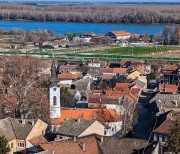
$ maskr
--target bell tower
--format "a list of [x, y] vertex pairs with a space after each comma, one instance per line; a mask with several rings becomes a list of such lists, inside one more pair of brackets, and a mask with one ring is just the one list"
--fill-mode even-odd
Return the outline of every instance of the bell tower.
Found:
[[50, 118], [60, 118], [61, 116], [61, 111], [60, 106], [61, 108], [60, 101], [60, 87], [57, 86], [58, 79], [57, 76], [57, 68], [55, 60], [53, 59], [52, 65], [51, 68], [51, 84], [49, 88], [49, 95], [50, 111]]

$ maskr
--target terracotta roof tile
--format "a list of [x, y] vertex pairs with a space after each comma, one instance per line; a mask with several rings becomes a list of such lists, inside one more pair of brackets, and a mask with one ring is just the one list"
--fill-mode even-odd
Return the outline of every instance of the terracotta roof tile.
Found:
[[98, 120], [100, 122], [113, 122], [120, 121], [121, 119], [121, 118], [117, 113], [115, 110], [111, 109], [66, 109], [68, 110], [64, 109], [61, 109], [61, 118], [55, 118], [51, 119], [51, 123], [55, 125], [59, 125], [59, 124], [63, 123], [66, 118], [76, 119], [80, 118], [78, 119], [89, 120]]
[[[72, 140], [74, 139], [63, 141], [58, 141], [50, 142], [45, 144], [41, 144], [40, 146], [43, 150], [48, 151], [54, 152], [56, 154], [102, 154], [101, 150], [98, 144], [98, 142], [95, 136], [93, 135], [94, 136], [90, 135], [92, 136], [88, 136], [81, 138], [76, 139], [76, 141]], [[84, 144], [84, 148], [83, 150], [83, 146]]]
[[66, 80], [77, 79], [81, 79], [82, 77], [82, 75], [80, 74], [58, 74], [58, 79], [62, 80]]
[[34, 137], [29, 140], [28, 140], [32, 145], [37, 146], [41, 144], [46, 143], [48, 142], [45, 137], [41, 135], [41, 136]]
[[127, 68], [113, 68], [113, 73], [126, 74], [127, 72]]
[[132, 36], [130, 35], [132, 34], [127, 31], [124, 30], [120, 31], [112, 31], [110, 32], [117, 36]]
[[176, 93], [178, 90], [179, 85], [178, 87], [178, 85], [166, 84], [159, 84], [159, 91], [161, 92], [165, 92]]
[[162, 134], [166, 134], [167, 135], [168, 134], [170, 129], [175, 123], [174, 121], [167, 119], [160, 125], [160, 126], [153, 131], [154, 132]]
[[113, 69], [108, 67], [104, 68], [100, 68], [99, 71], [101, 73], [113, 73]]

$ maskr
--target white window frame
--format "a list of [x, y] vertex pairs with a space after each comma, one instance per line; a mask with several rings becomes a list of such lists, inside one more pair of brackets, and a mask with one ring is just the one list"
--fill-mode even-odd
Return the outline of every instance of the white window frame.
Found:
[[24, 148], [25, 146], [25, 142], [18, 142], [17, 145], [18, 148]]

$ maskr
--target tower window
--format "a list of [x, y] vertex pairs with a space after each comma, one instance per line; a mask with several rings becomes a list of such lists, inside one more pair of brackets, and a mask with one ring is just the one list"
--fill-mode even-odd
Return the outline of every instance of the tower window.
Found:
[[56, 91], [56, 88], [53, 88], [53, 91]]
[[53, 98], [53, 105], [57, 105], [57, 99], [55, 95]]

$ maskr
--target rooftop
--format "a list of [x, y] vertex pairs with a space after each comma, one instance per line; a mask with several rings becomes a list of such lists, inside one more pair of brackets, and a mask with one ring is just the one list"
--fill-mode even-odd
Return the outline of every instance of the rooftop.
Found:
[[96, 120], [100, 122], [116, 122], [121, 120], [121, 118], [118, 114], [114, 109], [61, 109], [61, 118], [55, 118], [51, 119], [51, 123], [54, 125], [58, 125], [63, 123], [65, 119], [69, 118], [73, 119], [90, 120]]

